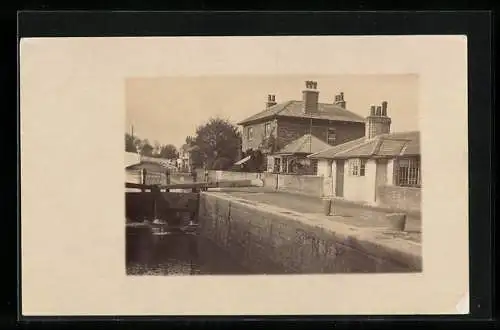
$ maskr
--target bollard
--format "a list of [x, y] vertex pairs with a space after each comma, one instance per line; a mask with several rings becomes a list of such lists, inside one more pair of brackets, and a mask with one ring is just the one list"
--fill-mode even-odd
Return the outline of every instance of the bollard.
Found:
[[331, 215], [332, 203], [331, 199], [327, 198], [324, 198], [323, 201], [323, 214], [327, 216], [329, 216]]
[[406, 214], [402, 213], [392, 213], [386, 215], [387, 224], [390, 230], [403, 231], [405, 230], [406, 220]]

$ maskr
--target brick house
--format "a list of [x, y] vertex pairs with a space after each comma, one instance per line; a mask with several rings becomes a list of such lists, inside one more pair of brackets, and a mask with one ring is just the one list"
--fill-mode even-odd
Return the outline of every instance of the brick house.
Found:
[[264, 110], [241, 121], [237, 124], [242, 126], [242, 150], [259, 149], [268, 154], [278, 151], [285, 146], [307, 134], [311, 135], [333, 146], [362, 137], [365, 131], [365, 123], [364, 118], [348, 110], [342, 92], [337, 95], [331, 103], [319, 103], [319, 92], [316, 81], [305, 81], [306, 88], [302, 91], [302, 100], [293, 100], [277, 103], [274, 95], [269, 95], [265, 110]]
[[308, 156], [309, 158], [318, 160], [318, 175], [324, 176], [324, 190], [327, 195], [348, 200], [409, 210], [420, 210], [421, 183], [420, 146], [420, 135], [419, 131], [401, 132], [390, 133], [391, 118], [387, 116], [387, 102], [383, 102], [381, 106], [371, 106], [370, 114], [366, 119], [366, 129], [364, 137], [338, 145]]

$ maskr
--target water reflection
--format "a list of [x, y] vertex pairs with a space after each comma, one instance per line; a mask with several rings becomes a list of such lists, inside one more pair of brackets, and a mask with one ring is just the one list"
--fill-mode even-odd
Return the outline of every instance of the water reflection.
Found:
[[188, 234], [177, 232], [167, 232], [157, 227], [155, 231], [150, 228], [141, 228], [127, 227], [126, 244], [126, 266], [128, 275], [164, 275], [241, 274], [249, 274], [251, 273], [230, 257], [227, 252], [221, 249], [208, 240], [194, 233]]

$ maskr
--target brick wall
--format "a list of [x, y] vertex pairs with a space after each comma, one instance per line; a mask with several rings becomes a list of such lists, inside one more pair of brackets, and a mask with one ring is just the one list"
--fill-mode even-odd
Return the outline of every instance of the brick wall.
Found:
[[[308, 219], [306, 215], [292, 215], [276, 208], [270, 209], [261, 204], [203, 192], [200, 197], [200, 208], [199, 213], [202, 236], [206, 237], [226, 250], [245, 267], [255, 272], [264, 273], [335, 273], [404, 272], [421, 271], [421, 252], [418, 246], [398, 246], [396, 250], [387, 248], [365, 238], [356, 237], [353, 231], [328, 221], [327, 225], [321, 225], [315, 220]], [[327, 231], [324, 226], [330, 226]]]
[[281, 147], [299, 138], [305, 134], [307, 134], [311, 131], [313, 135], [326, 142], [327, 142], [327, 136], [328, 128], [334, 128], [336, 131], [336, 144], [344, 143], [364, 136], [365, 132], [365, 128], [364, 123], [338, 122], [313, 121], [312, 128], [309, 119], [290, 119], [280, 118], [278, 121], [278, 142]]
[[303, 194], [309, 196], [322, 197], [323, 189], [323, 178], [318, 176], [294, 175], [288, 175], [278, 174], [278, 190], [299, 194]]
[[277, 180], [278, 178], [278, 174], [268, 173], [262, 173], [261, 177], [263, 181], [264, 187], [267, 189], [271, 189], [275, 190], [278, 188], [278, 184]]
[[[219, 171], [209, 171], [209, 180], [213, 181], [232, 180], [247, 180], [262, 179], [265, 188], [276, 189], [276, 188], [281, 191], [317, 197], [322, 197], [323, 193], [323, 184], [324, 186], [323, 178], [318, 176], [295, 175], [291, 175], [268, 173], [255, 173], [241, 172]], [[203, 181], [203, 176], [199, 176], [199, 181]]]
[[[249, 125], [243, 127], [242, 136], [242, 151], [244, 152], [249, 149], [258, 149], [262, 142], [265, 137], [265, 123], [271, 123], [270, 129], [272, 134], [276, 135], [276, 123], [273, 119], [268, 121], [262, 122]], [[253, 137], [250, 141], [248, 138], [248, 130], [250, 127], [253, 128]]]
[[403, 210], [414, 211], [421, 211], [421, 188], [408, 187], [390, 186], [381, 186], [377, 188], [377, 200], [380, 205], [383, 206], [395, 208]]
[[[243, 128], [242, 149], [244, 151], [251, 148], [255, 149], [259, 147], [264, 137], [264, 126], [266, 122], [271, 122], [271, 131], [278, 139], [278, 144], [280, 148], [293, 141], [310, 132], [310, 119], [279, 118], [277, 121], [269, 121], [248, 125]], [[313, 120], [312, 129], [312, 134], [326, 142], [328, 128], [335, 128], [336, 132], [336, 143], [339, 144], [347, 142], [364, 136], [365, 132], [365, 123], [341, 122], [333, 122]], [[253, 140], [248, 140], [247, 131], [249, 127], [253, 127]]]

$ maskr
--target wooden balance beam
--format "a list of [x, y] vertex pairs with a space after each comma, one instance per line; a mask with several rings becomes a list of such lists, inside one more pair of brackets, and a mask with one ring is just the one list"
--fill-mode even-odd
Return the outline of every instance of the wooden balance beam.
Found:
[[199, 182], [183, 183], [163, 185], [149, 185], [126, 182], [124, 187], [128, 188], [146, 190], [159, 190], [167, 189], [165, 190], [178, 189], [197, 189], [220, 188], [249, 187], [263, 187], [263, 181], [259, 179], [254, 180], [232, 180], [213, 182]]

